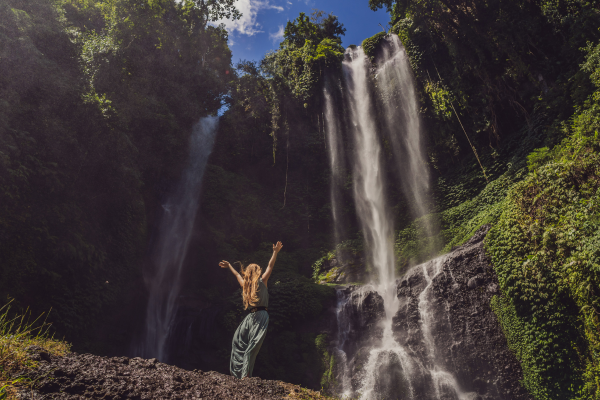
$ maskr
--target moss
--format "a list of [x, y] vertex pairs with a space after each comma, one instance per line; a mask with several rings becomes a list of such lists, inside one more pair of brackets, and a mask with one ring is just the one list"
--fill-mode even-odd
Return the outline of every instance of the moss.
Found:
[[330, 284], [338, 275], [339, 267], [335, 267], [331, 269], [323, 276], [324, 277], [320, 280]]
[[600, 307], [600, 158], [600, 143], [593, 129], [600, 120], [590, 119], [588, 114], [574, 117], [571, 129], [572, 135], [549, 154], [544, 149], [544, 162], [538, 163], [540, 151], [530, 158], [531, 173], [521, 182], [514, 185], [500, 208], [501, 215], [486, 239], [486, 247], [498, 276], [504, 299], [495, 299], [492, 304], [511, 347], [521, 363], [524, 375], [523, 384], [536, 399], [597, 399], [600, 395], [600, 374], [597, 366], [600, 362], [600, 324], [597, 311]]
[[354, 240], [347, 240], [341, 243], [339, 243], [333, 251], [325, 252], [323, 256], [313, 263], [312, 267], [313, 271], [312, 277], [315, 282], [330, 282], [339, 268], [333, 268], [329, 271], [325, 272], [323, 266], [327, 262], [337, 257], [338, 259], [345, 254], [350, 254], [355, 256], [362, 252], [364, 248], [364, 245], [362, 239], [356, 239]]
[[330, 389], [334, 387], [336, 383], [334, 377], [335, 359], [334, 355], [329, 353], [328, 348], [329, 342], [327, 334], [319, 334], [315, 339], [315, 344], [318, 352], [320, 356], [321, 369], [322, 373], [321, 380], [321, 387], [325, 392], [331, 391]]
[[387, 34], [386, 32], [379, 32], [373, 36], [362, 41], [362, 46], [363, 50], [368, 57], [373, 61], [375, 57], [376, 52], [381, 42]]
[[[514, 183], [522, 178], [526, 171], [520, 170], [516, 172], [508, 172], [491, 182], [476, 196], [444, 211], [438, 213], [427, 215], [412, 222], [405, 228], [396, 233], [395, 249], [397, 258], [397, 265], [400, 272], [407, 267], [424, 261], [442, 252], [448, 252], [454, 247], [464, 244], [482, 225], [496, 222], [500, 217], [508, 190]], [[438, 230], [432, 235], [428, 235], [427, 226], [437, 226]]]

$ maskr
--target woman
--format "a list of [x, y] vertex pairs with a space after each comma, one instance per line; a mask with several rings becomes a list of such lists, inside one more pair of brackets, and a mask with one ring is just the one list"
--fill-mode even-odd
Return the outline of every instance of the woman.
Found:
[[267, 311], [268, 303], [268, 293], [267, 284], [275, 263], [278, 252], [282, 249], [282, 244], [279, 240], [273, 247], [273, 254], [266, 270], [262, 275], [261, 267], [256, 264], [251, 264], [241, 270], [242, 276], [226, 260], [220, 263], [221, 268], [228, 268], [236, 277], [243, 290], [242, 296], [245, 310], [250, 306], [250, 312], [239, 325], [233, 337], [230, 370], [231, 374], [240, 379], [251, 377], [257, 355], [265, 338], [269, 319]]

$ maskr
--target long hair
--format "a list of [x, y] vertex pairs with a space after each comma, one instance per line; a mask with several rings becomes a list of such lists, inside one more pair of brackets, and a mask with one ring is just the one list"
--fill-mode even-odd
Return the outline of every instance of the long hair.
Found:
[[243, 295], [244, 310], [251, 306], [259, 302], [258, 293], [258, 286], [259, 280], [262, 274], [262, 270], [260, 266], [256, 264], [250, 264], [244, 268], [240, 262], [240, 272], [244, 280], [243, 287]]

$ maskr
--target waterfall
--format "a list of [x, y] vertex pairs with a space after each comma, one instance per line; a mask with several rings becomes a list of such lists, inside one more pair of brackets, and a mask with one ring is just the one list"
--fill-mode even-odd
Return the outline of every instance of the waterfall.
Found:
[[[357, 215], [363, 232], [369, 267], [375, 272], [373, 284], [356, 288], [338, 289], [337, 334], [334, 351], [337, 356], [336, 389], [340, 396], [365, 399], [463, 400], [473, 398], [474, 393], [464, 393], [444, 361], [438, 359], [434, 332], [445, 328], [438, 318], [446, 315], [433, 294], [433, 282], [441, 273], [445, 258], [441, 257], [411, 269], [406, 275], [419, 284], [413, 290], [420, 290], [417, 304], [401, 301], [395, 276], [394, 231], [392, 211], [387, 202], [381, 140], [389, 139], [402, 186], [409, 200], [412, 215], [416, 218], [427, 213], [429, 178], [422, 146], [420, 121], [412, 74], [406, 54], [397, 36], [393, 35], [386, 39], [375, 76], [376, 86], [370, 78], [371, 64], [360, 47], [346, 49], [343, 65], [345, 106], [347, 110], [349, 131], [353, 139], [353, 192]], [[339, 123], [335, 116], [333, 99], [325, 87], [325, 112], [333, 183], [339, 158]], [[374, 96], [377, 92], [383, 99], [385, 117], [379, 126], [373, 103]], [[399, 315], [409, 316], [412, 321], [400, 321]], [[337, 203], [331, 209], [335, 215]]]
[[[409, 200], [409, 207], [413, 217], [420, 217], [428, 213], [429, 192], [429, 177], [422, 140], [421, 127], [421, 122], [413, 75], [409, 59], [398, 35], [388, 35], [383, 43], [376, 73], [378, 91], [382, 99], [385, 127], [395, 158], [402, 187]], [[425, 227], [427, 235], [431, 235], [432, 228], [427, 222]]]
[[[394, 293], [402, 291], [402, 296], [388, 296], [388, 290], [380, 296], [376, 287], [369, 285], [338, 290], [338, 301], [337, 320], [338, 331], [334, 349], [339, 365], [336, 372], [337, 394], [343, 398], [359, 398], [363, 400], [395, 399], [428, 400], [469, 400], [479, 398], [476, 393], [463, 390], [452, 370], [452, 359], [448, 359], [448, 349], [440, 347], [449, 342], [453, 343], [447, 306], [435, 291], [435, 282], [451, 281], [453, 277], [443, 271], [447, 256], [442, 256], [412, 268], [403, 278], [404, 282], [393, 285]], [[496, 395], [489, 399], [503, 398]]]
[[393, 282], [395, 267], [393, 247], [393, 227], [391, 221], [391, 211], [387, 203], [384, 185], [384, 178], [381, 149], [369, 85], [368, 68], [368, 60], [361, 47], [347, 49], [343, 66], [349, 115], [351, 119], [351, 130], [354, 141], [355, 152], [353, 156], [354, 162], [354, 197], [357, 213], [368, 250], [369, 263], [376, 271], [379, 284], [384, 286]]
[[350, 378], [350, 373], [348, 370], [348, 358], [345, 350], [344, 350], [350, 328], [349, 324], [350, 320], [346, 314], [345, 316], [346, 304], [348, 301], [348, 297], [344, 296], [342, 291], [338, 290], [337, 293], [336, 318], [338, 327], [337, 332], [335, 351], [339, 366], [338, 378], [338, 393], [343, 397], [349, 397], [352, 392]]
[[334, 227], [334, 238], [336, 244], [340, 242], [342, 237], [343, 232], [340, 201], [340, 187], [342, 183], [343, 176], [342, 174], [345, 168], [345, 163], [340, 125], [340, 122], [337, 115], [330, 80], [327, 80], [323, 90], [325, 113], [325, 132], [327, 140], [328, 152], [331, 171], [330, 190], [330, 197]]
[[[382, 153], [369, 84], [368, 68], [369, 62], [361, 47], [347, 49], [343, 64], [348, 108], [351, 119], [351, 130], [355, 145], [354, 164], [354, 196], [357, 212], [367, 247], [369, 262], [377, 273], [378, 284], [376, 290], [383, 296], [386, 319], [391, 322], [384, 325], [383, 339], [380, 345], [372, 349], [364, 371], [368, 371], [361, 388], [364, 398], [370, 398], [376, 395], [372, 370], [376, 369], [381, 354], [392, 351], [400, 360], [401, 365], [406, 359], [405, 352], [397, 350], [392, 335], [391, 320], [395, 312], [393, 307], [397, 304], [394, 287], [395, 261], [393, 245], [394, 230], [391, 220], [391, 211], [387, 203], [384, 184], [385, 180], [382, 162]], [[404, 364], [403, 369], [409, 367]]]
[[428, 371], [432, 378], [436, 399], [449, 398], [454, 398], [463, 399], [467, 398], [460, 388], [454, 376], [443, 368], [440, 364], [436, 352], [436, 347], [433, 335], [432, 330], [435, 325], [435, 305], [433, 304], [434, 297], [431, 292], [432, 290], [433, 279], [442, 271], [442, 265], [445, 257], [441, 257], [431, 262], [421, 265], [423, 276], [426, 282], [426, 286], [419, 295], [418, 309], [421, 322], [421, 330], [423, 337], [426, 351], [425, 355], [429, 369]]
[[141, 355], [146, 358], [156, 357], [162, 362], [167, 362], [169, 357], [168, 341], [177, 311], [177, 299], [180, 291], [182, 270], [192, 234], [197, 211], [202, 181], [209, 155], [212, 151], [218, 124], [218, 117], [207, 117], [201, 119], [194, 127], [190, 140], [188, 164], [173, 194], [163, 206], [164, 213], [160, 221], [158, 237], [153, 254], [154, 269], [145, 277], [149, 293], [146, 320], [145, 340], [140, 349]]

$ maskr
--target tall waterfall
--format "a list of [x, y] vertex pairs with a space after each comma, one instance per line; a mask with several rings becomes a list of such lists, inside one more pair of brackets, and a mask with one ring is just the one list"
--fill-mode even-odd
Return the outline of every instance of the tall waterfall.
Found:
[[[430, 179], [426, 163], [421, 131], [421, 122], [412, 69], [406, 52], [398, 36], [390, 34], [384, 41], [377, 71], [377, 85], [382, 101], [386, 127], [395, 157], [399, 173], [401, 177], [400, 182], [409, 201], [409, 206], [413, 217], [419, 217], [428, 213], [428, 195]], [[427, 234], [431, 234], [431, 226], [426, 225]]]
[[146, 283], [149, 290], [149, 299], [147, 309], [145, 338], [140, 350], [142, 356], [149, 358], [154, 357], [165, 363], [169, 359], [168, 341], [177, 311], [177, 300], [180, 290], [182, 269], [187, 253], [197, 212], [202, 181], [209, 155], [212, 151], [218, 124], [218, 117], [207, 117], [202, 119], [194, 126], [190, 141], [190, 151], [188, 164], [174, 193], [163, 206], [164, 212], [159, 225], [159, 235], [153, 255], [154, 269], [146, 277]]
[[385, 286], [393, 281], [395, 268], [393, 245], [393, 227], [391, 221], [391, 211], [387, 203], [384, 182], [384, 175], [382, 161], [382, 151], [378, 135], [368, 77], [368, 60], [361, 47], [347, 49], [343, 66], [349, 115], [352, 120], [350, 124], [355, 147], [354, 162], [354, 198], [357, 212], [368, 249], [369, 264], [376, 270], [379, 284]]
[[[389, 138], [402, 185], [410, 201], [414, 218], [425, 214], [429, 181], [421, 140], [420, 123], [412, 73], [405, 51], [396, 35], [387, 38], [375, 77], [377, 84], [373, 85], [369, 72], [371, 64], [360, 47], [347, 49], [343, 63], [345, 104], [350, 121], [347, 125], [353, 138], [354, 152], [352, 156], [355, 206], [365, 240], [369, 266], [377, 273], [373, 283], [356, 289], [339, 289], [338, 296], [336, 353], [338, 358], [337, 387], [339, 395], [364, 399], [417, 399], [462, 400], [470, 397], [462, 392], [453, 375], [439, 362], [432, 331], [437, 328], [438, 307], [431, 294], [431, 282], [442, 271], [443, 257], [414, 268], [407, 274], [420, 280], [422, 289], [416, 309], [420, 317], [417, 325], [411, 328], [410, 335], [419, 337], [422, 345], [410, 346], [410, 340], [398, 336], [398, 327], [401, 323], [396, 320], [399, 310], [408, 306], [399, 299], [395, 277], [394, 232], [392, 212], [387, 202], [381, 140], [385, 137]], [[332, 99], [325, 90], [325, 106], [329, 140], [330, 160], [338, 159], [339, 145], [331, 146], [332, 135], [339, 123], [334, 118]], [[384, 122], [379, 126], [373, 104], [375, 93], [384, 97]], [[332, 160], [332, 174], [335, 166]]]
[[[385, 180], [382, 162], [382, 151], [373, 106], [368, 74], [368, 60], [362, 48], [358, 47], [354, 49], [349, 48], [346, 52], [343, 68], [346, 86], [346, 92], [349, 114], [352, 119], [350, 124], [355, 146], [354, 165], [354, 196], [357, 212], [362, 228], [368, 251], [369, 264], [377, 271], [377, 290], [384, 298], [386, 320], [391, 322], [384, 324], [383, 342], [380, 347], [385, 350], [394, 346], [394, 340], [392, 336], [391, 321], [395, 312], [394, 308], [397, 304], [394, 287], [395, 261], [393, 245], [394, 241], [391, 211], [387, 202], [384, 184]], [[368, 399], [371, 394], [375, 395], [372, 382], [366, 379], [361, 390]], [[365, 368], [374, 368], [378, 354], [372, 354]], [[341, 379], [348, 382], [348, 376]]]
[[333, 96], [334, 96], [330, 80], [327, 80], [323, 90], [325, 113], [325, 128], [331, 172], [330, 189], [330, 198], [334, 223], [334, 229], [335, 243], [339, 243], [341, 239], [343, 230], [342, 223], [340, 197], [340, 187], [342, 183], [342, 174], [345, 168], [345, 159], [343, 149], [340, 122], [337, 115]]

